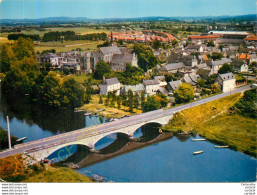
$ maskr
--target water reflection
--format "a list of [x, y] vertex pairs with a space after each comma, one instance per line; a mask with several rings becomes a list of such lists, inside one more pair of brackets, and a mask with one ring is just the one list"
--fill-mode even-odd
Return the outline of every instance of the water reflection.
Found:
[[16, 98], [11, 95], [7, 97], [1, 94], [0, 99], [0, 126], [7, 129], [6, 118], [7, 114], [10, 118], [10, 125], [12, 134], [18, 137], [26, 137], [28, 138], [25, 142], [31, 141], [54, 135], [82, 128], [99, 124], [109, 121], [105, 118], [94, 116], [84, 116], [84, 112], [75, 112], [71, 109], [56, 109], [45, 107], [40, 104], [33, 104], [29, 103], [23, 98]]

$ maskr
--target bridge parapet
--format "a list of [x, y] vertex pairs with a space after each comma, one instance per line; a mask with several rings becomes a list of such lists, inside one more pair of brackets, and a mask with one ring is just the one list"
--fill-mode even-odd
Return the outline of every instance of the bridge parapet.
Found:
[[150, 123], [158, 123], [162, 125], [164, 125], [168, 123], [173, 114], [173, 113], [168, 112], [160, 116], [156, 116], [152, 118], [152, 120], [147, 119], [135, 122], [136, 123], [130, 124], [120, 125], [120, 126], [103, 130], [99, 130], [97, 131], [93, 134], [86, 134], [86, 131], [82, 131], [79, 136], [51, 144], [45, 145], [27, 150], [26, 153], [33, 157], [37, 160], [41, 160], [48, 157], [50, 154], [64, 147], [66, 147], [72, 145], [83, 145], [92, 149], [94, 149], [94, 145], [100, 140], [104, 137], [114, 133], [120, 133], [125, 134], [129, 137], [133, 137], [134, 132], [139, 128], [144, 125]]

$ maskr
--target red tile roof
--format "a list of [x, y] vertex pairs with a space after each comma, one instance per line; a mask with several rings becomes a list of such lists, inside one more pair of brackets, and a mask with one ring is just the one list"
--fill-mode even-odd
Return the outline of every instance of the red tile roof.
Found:
[[257, 41], [257, 36], [253, 35], [249, 35], [243, 40], [252, 41]]

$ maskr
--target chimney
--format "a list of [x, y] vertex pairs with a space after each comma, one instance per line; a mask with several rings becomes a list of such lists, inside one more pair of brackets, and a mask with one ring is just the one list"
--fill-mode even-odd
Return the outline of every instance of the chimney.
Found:
[[105, 77], [104, 75], [103, 77], [103, 83], [105, 83], [106, 82]]

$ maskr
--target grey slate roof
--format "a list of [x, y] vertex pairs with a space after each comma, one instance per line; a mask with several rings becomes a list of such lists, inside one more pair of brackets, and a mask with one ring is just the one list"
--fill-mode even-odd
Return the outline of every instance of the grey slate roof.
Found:
[[200, 45], [190, 45], [186, 48], [189, 49], [198, 49], [202, 46]]
[[198, 69], [197, 74], [200, 75], [201, 78], [203, 79], [207, 79], [211, 71], [210, 69], [203, 68], [199, 68], [201, 69]]
[[144, 86], [149, 85], [156, 85], [160, 84], [160, 82], [156, 80], [144, 80], [143, 82]]
[[224, 65], [224, 63], [231, 63], [233, 61], [229, 58], [221, 58], [221, 59]]
[[118, 84], [120, 83], [118, 79], [115, 77], [114, 78], [106, 79], [104, 83], [102, 83], [107, 85], [107, 86], [111, 85]]
[[162, 67], [164, 68], [164, 69], [168, 71], [173, 70], [180, 69], [185, 67], [185, 64], [182, 62], [178, 62], [180, 63], [174, 63], [168, 64]]
[[165, 78], [162, 74], [162, 76], [155, 76], [154, 79], [160, 81], [165, 80]]
[[127, 63], [132, 61], [133, 57], [133, 54], [114, 54], [112, 59], [112, 63], [115, 62], [127, 62]]
[[106, 55], [112, 54], [116, 53], [114, 54], [121, 54], [122, 53], [120, 49], [115, 45], [111, 45], [113, 46], [104, 47], [100, 47], [99, 49], [102, 53]]
[[227, 80], [234, 79], [234, 77], [233, 73], [227, 73], [223, 74], [219, 74], [219, 76], [223, 81]]
[[236, 60], [232, 62], [231, 65], [232, 66], [236, 67], [240, 67], [244, 64], [246, 63], [240, 60]]
[[163, 94], [166, 95], [170, 94], [169, 93], [165, 88], [160, 88], [158, 91]]
[[184, 78], [183, 76], [183, 81], [191, 85], [194, 85], [195, 83], [189, 76], [185, 76]]
[[175, 81], [169, 82], [169, 84], [173, 91], [177, 90], [180, 85], [182, 84], [181, 80], [179, 80]]

